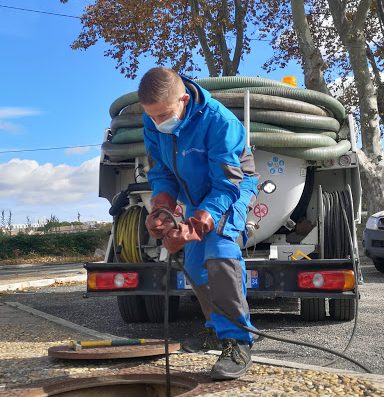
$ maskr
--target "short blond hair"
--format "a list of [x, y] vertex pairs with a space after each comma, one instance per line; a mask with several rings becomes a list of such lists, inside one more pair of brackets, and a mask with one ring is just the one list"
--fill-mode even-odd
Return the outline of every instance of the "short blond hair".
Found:
[[177, 98], [177, 96], [185, 94], [186, 90], [183, 82], [180, 76], [173, 69], [162, 67], [156, 67], [147, 71], [141, 79], [138, 90], [138, 96], [141, 103], [147, 105], [160, 102], [169, 102]]

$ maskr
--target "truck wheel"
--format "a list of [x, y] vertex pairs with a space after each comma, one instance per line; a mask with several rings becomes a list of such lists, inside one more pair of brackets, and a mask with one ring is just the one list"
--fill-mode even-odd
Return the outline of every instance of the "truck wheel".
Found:
[[122, 319], [127, 323], [132, 323], [147, 322], [148, 318], [145, 305], [144, 300], [142, 296], [134, 295], [126, 296], [122, 295], [117, 297], [118, 306]]
[[373, 258], [373, 263], [375, 267], [379, 272], [384, 273], [384, 259], [375, 258], [374, 260]]
[[[145, 296], [144, 298], [145, 306], [149, 321], [155, 323], [160, 323], [164, 321], [164, 296], [159, 296], [154, 295], [152, 296]], [[179, 302], [179, 296], [169, 296], [169, 321], [176, 321], [177, 317]]]
[[325, 298], [301, 298], [301, 309], [300, 313], [302, 318], [307, 321], [321, 321], [325, 320], [326, 315], [325, 310]]
[[355, 303], [356, 305], [355, 299], [329, 299], [329, 313], [331, 318], [336, 321], [350, 321], [354, 319], [355, 315]]

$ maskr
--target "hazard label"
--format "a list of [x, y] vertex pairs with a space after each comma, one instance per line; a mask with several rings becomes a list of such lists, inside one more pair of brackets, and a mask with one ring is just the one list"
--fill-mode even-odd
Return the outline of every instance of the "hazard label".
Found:
[[268, 207], [266, 204], [262, 203], [258, 204], [256, 204], [253, 210], [255, 216], [260, 218], [264, 218], [268, 213]]

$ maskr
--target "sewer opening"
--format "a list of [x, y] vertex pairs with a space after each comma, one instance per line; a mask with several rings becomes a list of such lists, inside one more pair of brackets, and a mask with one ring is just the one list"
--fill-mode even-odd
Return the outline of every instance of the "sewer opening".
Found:
[[[41, 389], [41, 394], [35, 392], [30, 395], [36, 397], [44, 396], [51, 397], [124, 397], [166, 397], [166, 385], [164, 375], [143, 375], [131, 377], [129, 375], [125, 376], [117, 376], [98, 378], [86, 378], [74, 379], [51, 384]], [[196, 387], [197, 383], [185, 377], [171, 377], [171, 397], [181, 396]]]

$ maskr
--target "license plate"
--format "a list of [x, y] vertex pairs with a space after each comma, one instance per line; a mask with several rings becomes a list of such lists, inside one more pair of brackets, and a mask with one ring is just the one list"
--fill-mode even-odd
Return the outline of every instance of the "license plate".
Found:
[[258, 271], [256, 270], [247, 270], [247, 278], [246, 287], [252, 289], [257, 289], [259, 288], [259, 284]]
[[189, 283], [185, 277], [184, 273], [182, 271], [178, 271], [177, 274], [177, 289], [192, 289], [192, 287]]
[[[246, 287], [252, 289], [257, 289], [259, 288], [259, 284], [258, 271], [256, 270], [247, 270], [247, 278]], [[192, 289], [192, 287], [186, 279], [184, 274], [182, 271], [178, 271], [177, 274], [177, 289]]]

